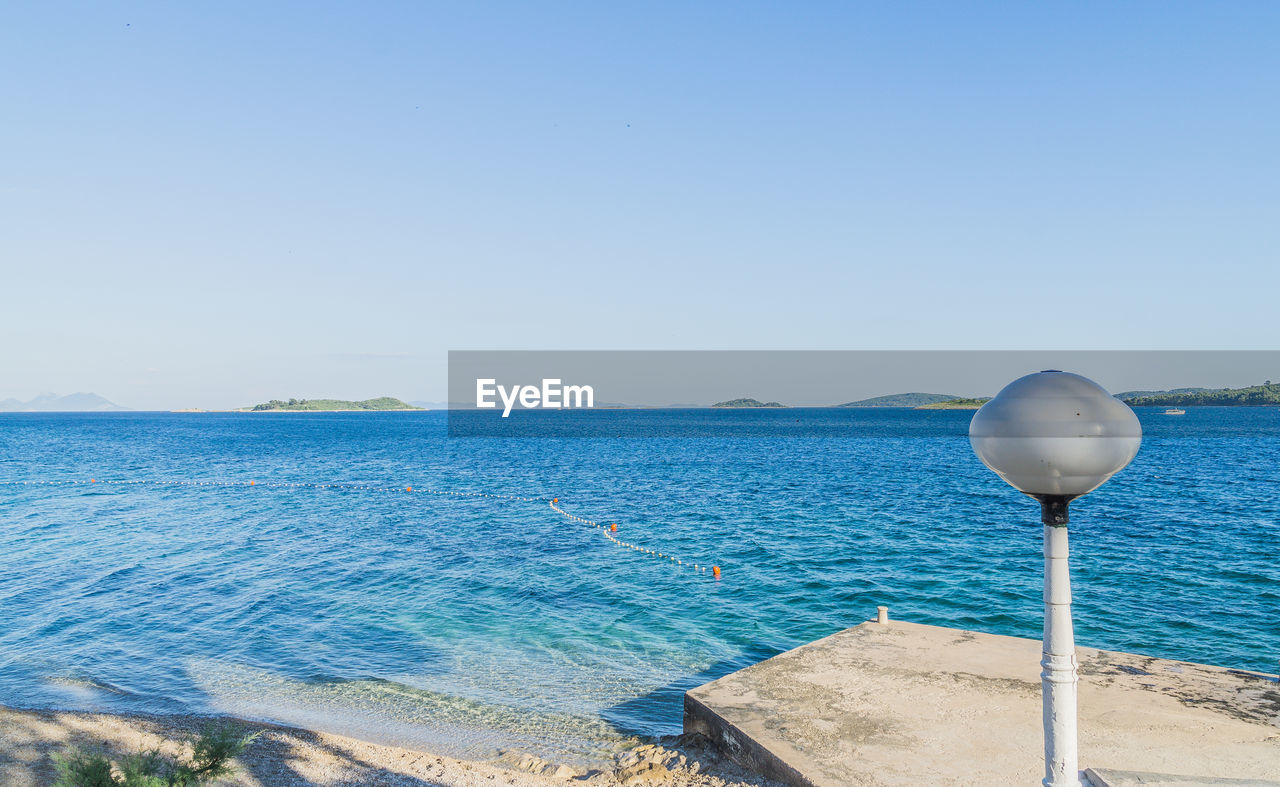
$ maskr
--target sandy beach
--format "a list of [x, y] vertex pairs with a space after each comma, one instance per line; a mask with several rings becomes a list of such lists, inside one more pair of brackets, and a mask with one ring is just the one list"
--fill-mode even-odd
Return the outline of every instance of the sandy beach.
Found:
[[[517, 752], [506, 752], [498, 762], [468, 762], [424, 752], [374, 744], [342, 736], [295, 728], [243, 721], [246, 731], [259, 731], [259, 737], [236, 762], [237, 774], [223, 783], [248, 787], [284, 785], [372, 785], [465, 787], [500, 785], [523, 787], [576, 784], [610, 787], [614, 785], [673, 785], [684, 787], [774, 787], [772, 783], [737, 768], [697, 740], [669, 739], [643, 744], [619, 756], [610, 768], [586, 772]], [[104, 752], [113, 757], [156, 748], [178, 755], [180, 742], [210, 720], [191, 716], [137, 716], [61, 711], [29, 711], [0, 707], [0, 782], [10, 787], [34, 787], [51, 783], [54, 773], [53, 756], [73, 748]]]

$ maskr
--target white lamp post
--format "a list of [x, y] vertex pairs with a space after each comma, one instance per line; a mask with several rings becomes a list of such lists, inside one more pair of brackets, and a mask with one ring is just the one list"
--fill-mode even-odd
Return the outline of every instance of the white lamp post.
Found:
[[1010, 485], [1041, 502], [1045, 565], [1042, 679], [1046, 787], [1079, 786], [1077, 747], [1077, 670], [1072, 623], [1067, 530], [1069, 501], [1095, 489], [1133, 460], [1141, 441], [1141, 425], [1132, 410], [1091, 380], [1075, 374], [1050, 370], [1024, 376], [1010, 383], [976, 413], [970, 425], [970, 443], [979, 458]]

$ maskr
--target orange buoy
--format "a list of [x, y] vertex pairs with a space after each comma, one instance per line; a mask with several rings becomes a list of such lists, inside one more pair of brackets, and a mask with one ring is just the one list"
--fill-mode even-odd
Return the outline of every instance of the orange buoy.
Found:
[[255, 481], [251, 480], [249, 483], [250, 487], [251, 486], [255, 485]]
[[96, 483], [96, 479], [92, 479], [91, 477], [90, 482], [91, 483]]
[[719, 566], [713, 566], [713, 575], [716, 579], [720, 579], [721, 575], [721, 570]]
[[414, 489], [410, 486], [407, 486], [406, 489], [407, 492], [412, 492], [413, 490]]
[[618, 524], [614, 523], [610, 525], [610, 528], [611, 532], [617, 532], [617, 525]]
[[557, 498], [553, 498], [552, 502], [555, 503], [559, 502], [558, 501], [558, 496]]

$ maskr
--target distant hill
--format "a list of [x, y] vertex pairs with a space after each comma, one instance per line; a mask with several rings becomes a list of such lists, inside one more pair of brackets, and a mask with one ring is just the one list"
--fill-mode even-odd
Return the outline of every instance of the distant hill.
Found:
[[914, 409], [965, 410], [976, 410], [989, 401], [991, 397], [982, 397], [978, 398], [955, 398], [950, 400], [932, 403], [920, 406]]
[[751, 398], [739, 398], [716, 403], [710, 406], [717, 408], [781, 408], [786, 406], [778, 402], [764, 402]]
[[885, 395], [841, 404], [837, 407], [908, 407], [915, 408], [923, 406], [958, 399], [957, 395], [914, 392]]
[[1280, 405], [1280, 384], [1267, 381], [1263, 384], [1244, 388], [1207, 390], [1179, 393], [1160, 393], [1142, 396], [1137, 396], [1123, 400], [1131, 406], [1152, 406], [1175, 407], [1198, 406], [1255, 406]]
[[120, 406], [95, 393], [80, 392], [63, 396], [52, 393], [43, 393], [29, 401], [25, 402], [10, 398], [0, 401], [0, 412], [97, 412], [124, 411], [128, 409]]
[[321, 411], [389, 411], [422, 410], [423, 408], [413, 406], [393, 397], [380, 397], [373, 399], [358, 401], [327, 399], [308, 399], [273, 400], [247, 408], [241, 408], [241, 411], [254, 412]]

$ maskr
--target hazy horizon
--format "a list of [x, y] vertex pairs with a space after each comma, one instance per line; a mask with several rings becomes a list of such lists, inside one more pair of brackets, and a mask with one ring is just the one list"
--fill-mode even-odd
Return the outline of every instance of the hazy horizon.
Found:
[[[830, 406], [888, 395], [916, 392], [966, 397], [991, 396], [1015, 377], [1043, 368], [1058, 368], [1087, 374], [1113, 393], [1140, 390], [1165, 390], [1190, 387], [1237, 388], [1280, 379], [1280, 352], [1136, 351], [1006, 351], [677, 351], [457, 351], [450, 353], [448, 396], [430, 397], [399, 391], [376, 390], [363, 395], [343, 396], [324, 391], [282, 390], [251, 400], [199, 405], [177, 401], [162, 406], [140, 407], [97, 391], [73, 392], [69, 395], [95, 394], [131, 410], [167, 410], [192, 408], [223, 410], [247, 407], [274, 399], [337, 399], [358, 401], [386, 395], [430, 407], [474, 401], [474, 381], [478, 376], [496, 377], [501, 384], [527, 384], [551, 376], [570, 384], [591, 384], [598, 406], [668, 407], [685, 405], [704, 406], [743, 397], [798, 406]], [[0, 397], [0, 406], [29, 402], [32, 397]]]

